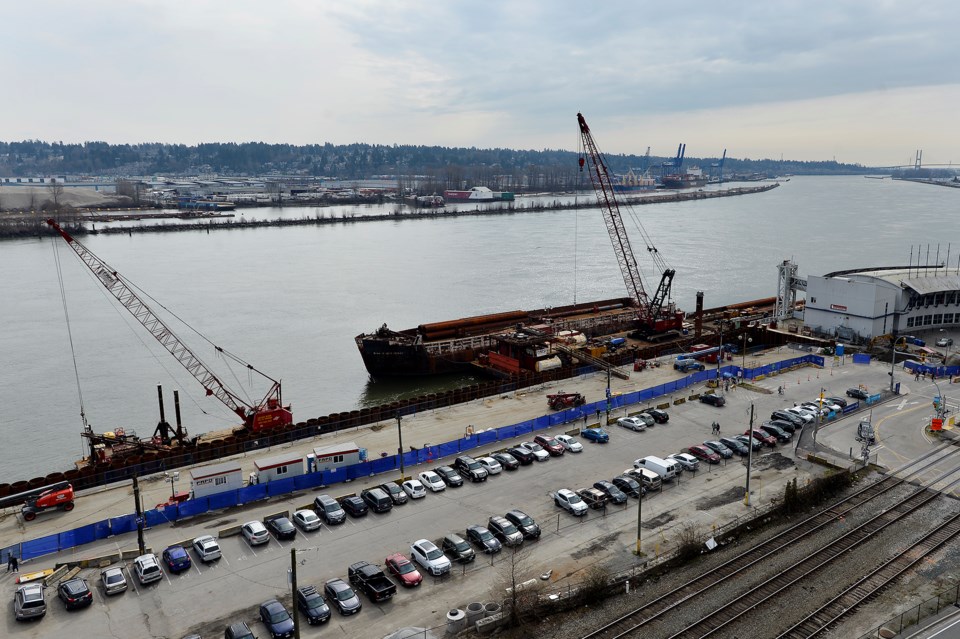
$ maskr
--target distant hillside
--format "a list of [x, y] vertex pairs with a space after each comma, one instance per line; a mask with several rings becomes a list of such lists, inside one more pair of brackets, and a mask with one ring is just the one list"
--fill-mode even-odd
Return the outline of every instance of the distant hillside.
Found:
[[[24, 141], [20, 142], [0, 142], [0, 176], [86, 175], [109, 176], [179, 176], [205, 174], [263, 176], [273, 175], [326, 177], [350, 180], [381, 176], [421, 176], [420, 182], [434, 182], [437, 188], [458, 188], [482, 184], [546, 190], [567, 188], [582, 181], [575, 152], [559, 150], [523, 150], [356, 144], [342, 145], [303, 145], [248, 143], [212, 143], [193, 146], [155, 143], [133, 144], [109, 144], [101, 141], [76, 144]], [[869, 173], [868, 167], [832, 162], [813, 162], [737, 159], [727, 157], [723, 174], [804, 175], [855, 174]], [[652, 156], [648, 159], [637, 155], [607, 155], [610, 169], [617, 173], [647, 168], [656, 174], [670, 158]], [[688, 158], [684, 166], [700, 166], [708, 173], [717, 174], [719, 158]]]

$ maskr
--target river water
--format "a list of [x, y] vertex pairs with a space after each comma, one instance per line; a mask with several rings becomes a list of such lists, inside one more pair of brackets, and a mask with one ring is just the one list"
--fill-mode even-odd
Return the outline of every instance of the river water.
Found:
[[[193, 330], [283, 382], [283, 401], [292, 403], [296, 421], [436, 389], [454, 380], [384, 383], [369, 380], [352, 338], [386, 323], [397, 329], [477, 314], [549, 306], [623, 296], [625, 290], [599, 208], [491, 216], [170, 233], [86, 236], [80, 240], [108, 264], [190, 325], [165, 317], [173, 329], [232, 389], [256, 402], [269, 388], [262, 379], [221, 357]], [[27, 479], [68, 468], [82, 455], [80, 397], [88, 420], [98, 432], [120, 427], [150, 435], [158, 420], [156, 385], [164, 386], [168, 421], [173, 422], [172, 389], [179, 389], [184, 423], [193, 434], [232, 426], [237, 419], [215, 399], [204, 397], [200, 386], [100, 285], [63, 240], [45, 239], [0, 241], [0, 399], [0, 482]], [[931, 262], [939, 241], [942, 257], [953, 240], [951, 264], [960, 253], [959, 191], [936, 186], [852, 177], [795, 177], [770, 192], [747, 196], [642, 206], [622, 210], [648, 289], [659, 281], [636, 225], [640, 224], [675, 271], [674, 298], [683, 310], [693, 310], [697, 290], [704, 290], [706, 307], [775, 295], [778, 262], [794, 258], [803, 276], [850, 268], [908, 263], [911, 246], [931, 244]], [[250, 217], [330, 215], [330, 209], [242, 209]], [[391, 210], [394, 204], [352, 208], [363, 214]], [[58, 260], [65, 292], [66, 314], [61, 296]]]

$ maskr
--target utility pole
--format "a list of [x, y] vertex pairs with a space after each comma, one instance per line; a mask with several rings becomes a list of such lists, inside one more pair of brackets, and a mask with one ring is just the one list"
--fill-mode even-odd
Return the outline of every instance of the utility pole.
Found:
[[642, 535], [641, 523], [642, 521], [642, 508], [643, 492], [641, 487], [641, 494], [638, 500], [638, 509], [637, 532], [637, 540], [636, 553], [638, 557], [642, 555], [641, 545]]
[[297, 576], [296, 555], [296, 551], [295, 547], [291, 547], [291, 566], [290, 570], [291, 580], [293, 619], [294, 623], [294, 635], [295, 639], [300, 639], [300, 634], [299, 615], [297, 607]]
[[752, 464], [752, 454], [754, 438], [753, 432], [754, 412], [754, 406], [751, 402], [749, 426], [749, 441], [747, 466], [746, 483], [745, 504], [748, 508], [750, 505], [750, 475]]
[[398, 451], [400, 463], [401, 477], [401, 481], [404, 481], [405, 477], [404, 468], [404, 453], [402, 441], [402, 431], [401, 427], [402, 417], [399, 411], [397, 411], [395, 418], [397, 422], [399, 447]]
[[135, 514], [137, 526], [138, 547], [140, 556], [146, 554], [144, 535], [144, 525], [138, 480], [138, 476], [133, 476], [133, 485], [135, 501]]

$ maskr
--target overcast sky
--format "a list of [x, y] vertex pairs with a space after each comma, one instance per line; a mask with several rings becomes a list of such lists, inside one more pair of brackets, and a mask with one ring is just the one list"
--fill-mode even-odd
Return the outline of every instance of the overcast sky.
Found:
[[731, 157], [842, 161], [876, 165], [912, 163], [915, 150], [923, 149], [924, 163], [960, 162], [960, 1], [940, 1], [652, 2], [608, 1], [304, 0], [86, 0], [7, 2], [0, 13], [0, 62], [4, 88], [0, 102], [0, 139], [17, 140], [198, 143], [203, 142], [371, 143], [576, 150], [578, 142], [575, 114], [582, 110], [603, 152], [672, 155], [683, 141], [689, 157], [718, 157], [725, 147]]

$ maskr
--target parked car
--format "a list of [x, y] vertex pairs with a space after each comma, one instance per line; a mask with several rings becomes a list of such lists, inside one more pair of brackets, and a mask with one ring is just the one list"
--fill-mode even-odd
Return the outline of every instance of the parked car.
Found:
[[460, 455], [454, 461], [454, 467], [461, 473], [469, 478], [473, 482], [484, 482], [488, 477], [489, 473], [479, 461], [470, 456], [464, 455]]
[[601, 491], [592, 487], [588, 487], [576, 491], [577, 495], [586, 503], [589, 508], [598, 509], [604, 508], [609, 499], [607, 495]]
[[279, 540], [287, 540], [296, 538], [296, 528], [286, 516], [274, 516], [266, 519], [264, 523], [267, 529]]
[[503, 466], [493, 457], [488, 456], [477, 459], [477, 461], [483, 469], [487, 471], [488, 476], [499, 474], [503, 471]]
[[721, 460], [720, 456], [715, 452], [703, 445], [690, 446], [687, 450], [693, 456], [701, 460], [711, 464], [719, 464]]
[[851, 388], [846, 391], [846, 396], [859, 400], [866, 400], [869, 396], [867, 392], [862, 389], [858, 388]]
[[237, 622], [229, 625], [226, 629], [224, 635], [224, 639], [256, 639], [249, 627], [245, 622]]
[[192, 543], [192, 547], [202, 562], [207, 563], [220, 559], [222, 555], [220, 547], [217, 541], [213, 536], [208, 535], [204, 535], [194, 539]]
[[352, 564], [348, 567], [348, 581], [357, 591], [366, 594], [373, 604], [391, 599], [397, 592], [397, 587], [386, 575], [380, 567], [365, 561], [360, 561]]
[[631, 477], [623, 475], [612, 478], [611, 482], [614, 486], [629, 497], [639, 498], [644, 492], [643, 488], [637, 480]]
[[719, 441], [733, 452], [742, 456], [747, 456], [749, 453], [749, 449], [746, 444], [731, 437], [722, 437]]
[[728, 459], [733, 456], [733, 451], [727, 447], [722, 442], [715, 440], [703, 441], [703, 445], [719, 455], [721, 458]]
[[110, 567], [101, 571], [100, 579], [105, 595], [111, 595], [118, 594], [127, 590], [128, 584], [122, 569], [118, 567]]
[[785, 408], [783, 412], [799, 417], [803, 422], [805, 424], [811, 423], [816, 420], [816, 415], [812, 412], [804, 408], [797, 406], [790, 408]]
[[420, 482], [428, 489], [433, 492], [440, 492], [445, 490], [446, 484], [440, 476], [434, 471], [427, 470], [422, 472], [418, 475]]
[[765, 445], [772, 448], [776, 446], [777, 441], [776, 437], [772, 436], [764, 431], [755, 428], [753, 431], [745, 431], [744, 435], [750, 435], [757, 440], [761, 442]]
[[627, 502], [627, 496], [609, 481], [601, 480], [594, 483], [593, 487], [599, 490], [605, 494], [610, 502], [618, 505]]
[[162, 551], [162, 556], [163, 562], [166, 566], [168, 571], [175, 574], [182, 572], [191, 568], [192, 564], [190, 557], [182, 545], [171, 545]]
[[533, 442], [523, 442], [518, 445], [518, 447], [526, 450], [532, 454], [537, 462], [543, 462], [548, 461], [550, 456], [548, 452], [541, 447], [540, 445]]
[[466, 539], [481, 549], [486, 554], [494, 554], [500, 551], [502, 547], [501, 542], [485, 527], [478, 525], [470, 525], [465, 531]]
[[134, 571], [141, 585], [143, 585], [160, 580], [163, 576], [159, 561], [155, 554], [145, 554], [135, 558], [133, 564]]
[[344, 510], [353, 517], [357, 518], [365, 516], [368, 511], [368, 507], [364, 501], [364, 500], [357, 496], [348, 496], [341, 498], [341, 505]]
[[782, 420], [791, 422], [796, 427], [802, 427], [807, 421], [792, 412], [788, 412], [785, 410], [776, 410], [771, 413], [771, 420]]
[[562, 508], [574, 516], [582, 516], [588, 513], [588, 507], [581, 497], [571, 490], [563, 488], [554, 493], [554, 501], [557, 506]]
[[451, 566], [451, 562], [436, 545], [426, 539], [420, 539], [412, 544], [410, 550], [413, 561], [420, 565], [432, 575], [439, 576], [449, 573]]
[[786, 443], [791, 441], [792, 437], [790, 434], [771, 424], [767, 423], [768, 424], [762, 424], [759, 429], [774, 437], [781, 443]]
[[474, 550], [466, 540], [454, 533], [450, 533], [443, 537], [440, 544], [440, 548], [446, 555], [459, 563], [470, 563], [474, 561], [476, 557]]
[[757, 439], [745, 434], [740, 435], [736, 435], [734, 439], [742, 443], [746, 446], [750, 446], [753, 450], [757, 450], [762, 449], [763, 443]]
[[940, 347], [953, 346], [953, 338], [944, 337], [937, 339], [936, 346]]
[[555, 436], [555, 439], [562, 444], [568, 452], [578, 453], [583, 451], [583, 447], [581, 443], [571, 436], [564, 434]]
[[667, 423], [669, 420], [669, 415], [666, 411], [659, 409], [650, 409], [645, 412], [652, 417], [656, 423]]
[[539, 525], [528, 515], [522, 511], [515, 509], [506, 513], [504, 518], [516, 527], [522, 534], [525, 539], [539, 539], [541, 532]]
[[320, 528], [322, 523], [321, 520], [313, 510], [303, 509], [295, 512], [292, 520], [294, 524], [304, 531], [307, 532], [316, 530]]
[[830, 401], [835, 404], [840, 406], [841, 410], [848, 405], [848, 401], [843, 398], [832, 396], [823, 398]]
[[329, 525], [335, 525], [343, 523], [346, 518], [346, 513], [337, 501], [327, 494], [321, 494], [314, 499], [314, 511]]
[[829, 410], [829, 411], [838, 412], [842, 411], [843, 406], [838, 403], [833, 401], [828, 397], [820, 398], [818, 397], [808, 403], [811, 403], [817, 406], [821, 405]]
[[387, 492], [378, 487], [362, 490], [360, 495], [363, 500], [369, 509], [377, 513], [385, 513], [390, 511], [393, 506], [393, 501]]
[[[93, 594], [84, 578], [75, 577], [60, 583], [58, 587], [58, 596], [64, 604], [67, 610], [73, 610], [89, 606], [93, 600]], [[157, 570], [159, 570], [159, 564], [157, 564]]]
[[796, 426], [791, 422], [784, 420], [772, 420], [763, 423], [768, 423], [774, 425], [788, 433], [793, 434], [796, 432], [797, 428], [802, 428]]
[[[46, 604], [44, 595], [43, 586], [39, 583], [28, 583], [19, 586], [16, 591], [14, 600], [15, 618], [17, 621], [42, 618], [46, 612]], [[124, 590], [126, 587], [124, 580]]]
[[716, 407], [721, 407], [725, 405], [725, 398], [719, 395], [710, 393], [706, 394], [702, 394], [699, 398], [700, 402], [712, 405]]
[[261, 621], [266, 627], [268, 632], [273, 639], [291, 639], [294, 635], [294, 621], [287, 609], [276, 598], [262, 603], [259, 607], [259, 617]]
[[406, 495], [408, 495], [410, 499], [418, 499], [426, 496], [426, 489], [420, 481], [416, 479], [411, 479], [403, 482], [401, 486]]
[[657, 422], [650, 413], [646, 412], [641, 412], [636, 416], [644, 422], [647, 427], [653, 427]]
[[502, 467], [504, 469], [508, 471], [517, 469], [520, 465], [518, 459], [508, 452], [500, 452], [492, 455], [491, 457], [499, 463]]
[[589, 441], [597, 443], [605, 443], [609, 442], [609, 434], [602, 428], [596, 427], [598, 428], [589, 428], [581, 430], [581, 437]]
[[394, 505], [401, 505], [407, 503], [408, 499], [407, 495], [400, 485], [395, 482], [391, 481], [380, 484], [379, 487], [387, 493], [391, 499]]
[[515, 458], [520, 465], [528, 465], [534, 462], [536, 458], [533, 453], [518, 446], [517, 447], [513, 447], [507, 450], [508, 454]]
[[825, 417], [830, 413], [830, 408], [825, 405], [821, 407], [818, 403], [810, 402], [801, 402], [796, 408], [803, 410], [804, 409], [811, 413], [815, 419], [818, 417]]
[[646, 430], [646, 423], [638, 417], [623, 417], [617, 419], [617, 425], [637, 432]]
[[329, 607], [323, 597], [313, 585], [299, 587], [297, 590], [296, 605], [298, 610], [305, 616], [309, 625], [317, 625], [329, 621], [331, 617], [331, 612]]
[[553, 437], [546, 435], [538, 435], [534, 438], [534, 442], [542, 447], [552, 456], [561, 456], [565, 453], [565, 449], [563, 445]]
[[675, 453], [667, 456], [668, 459], [672, 459], [678, 462], [683, 470], [688, 471], [695, 471], [699, 470], [699, 459], [688, 453]]
[[453, 468], [450, 466], [444, 465], [436, 468], [434, 471], [448, 487], [459, 487], [463, 485], [463, 477]]
[[510, 546], [518, 546], [523, 543], [524, 536], [512, 523], [503, 517], [495, 516], [489, 518], [487, 527], [490, 531], [503, 545]]
[[411, 560], [401, 553], [395, 553], [385, 558], [385, 565], [388, 573], [392, 575], [405, 587], [412, 588], [420, 585], [423, 577]]
[[359, 612], [362, 608], [362, 603], [360, 599], [349, 585], [342, 578], [335, 578], [327, 581], [324, 585], [324, 592], [326, 600], [334, 605], [338, 610], [341, 615], [348, 616]]

